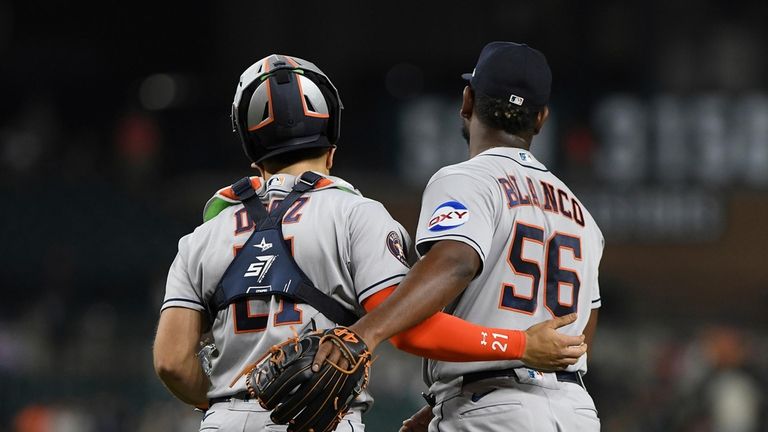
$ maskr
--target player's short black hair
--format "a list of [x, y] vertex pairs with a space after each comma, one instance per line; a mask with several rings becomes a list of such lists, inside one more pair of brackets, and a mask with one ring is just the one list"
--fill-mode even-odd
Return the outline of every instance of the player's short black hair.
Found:
[[272, 156], [260, 162], [264, 169], [272, 173], [276, 173], [288, 166], [295, 164], [304, 160], [313, 159], [320, 157], [328, 151], [330, 147], [312, 147], [310, 148], [301, 149], [279, 154]]
[[539, 109], [524, 106], [520, 106], [513, 104], [507, 100], [494, 98], [475, 92], [475, 100], [474, 109], [480, 120], [489, 127], [502, 130], [509, 134], [516, 135], [535, 132], [534, 130]]

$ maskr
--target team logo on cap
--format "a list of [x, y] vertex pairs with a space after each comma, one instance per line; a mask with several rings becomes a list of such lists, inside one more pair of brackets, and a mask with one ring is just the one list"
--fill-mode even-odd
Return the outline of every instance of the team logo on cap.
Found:
[[406, 252], [400, 235], [396, 231], [391, 231], [388, 235], [386, 240], [388, 251], [394, 256], [402, 263], [406, 266], [409, 266], [407, 261]]
[[449, 201], [440, 205], [433, 213], [427, 225], [429, 231], [436, 232], [443, 231], [455, 228], [464, 224], [469, 220], [470, 214], [466, 206], [456, 201]]

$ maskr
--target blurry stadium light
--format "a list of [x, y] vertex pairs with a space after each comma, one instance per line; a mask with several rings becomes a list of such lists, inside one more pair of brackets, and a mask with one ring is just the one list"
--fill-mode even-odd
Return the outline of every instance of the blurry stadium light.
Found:
[[10, 131], [0, 135], [0, 161], [4, 166], [8, 167], [17, 172], [24, 172], [30, 170], [38, 163], [44, 152], [44, 145], [43, 140], [39, 133], [34, 131], [17, 130], [19, 131]]
[[176, 79], [171, 75], [159, 73], [151, 75], [142, 82], [139, 89], [139, 98], [142, 105], [145, 109], [152, 110], [160, 110], [167, 109], [175, 103], [178, 97], [178, 84]]
[[153, 158], [157, 153], [161, 144], [161, 132], [155, 120], [151, 115], [143, 113], [130, 113], [119, 119], [115, 133], [115, 143], [122, 160], [132, 163], [139, 163]]
[[[566, 152], [569, 160], [584, 165], [591, 164], [595, 145], [591, 130], [584, 126], [580, 125], [567, 130], [563, 139]], [[532, 149], [535, 147], [532, 144]]]

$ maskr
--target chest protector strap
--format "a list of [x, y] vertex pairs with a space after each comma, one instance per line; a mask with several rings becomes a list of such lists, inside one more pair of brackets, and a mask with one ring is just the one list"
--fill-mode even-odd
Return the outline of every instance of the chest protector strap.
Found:
[[331, 297], [318, 289], [300, 268], [293, 257], [291, 248], [284, 239], [282, 231], [282, 221], [285, 214], [305, 192], [312, 189], [322, 176], [309, 171], [304, 173], [288, 195], [272, 212], [268, 212], [247, 177], [242, 179], [233, 185], [233, 190], [243, 204], [254, 225], [254, 231], [227, 269], [218, 284], [209, 305], [211, 316], [215, 317], [216, 313], [231, 304], [244, 299], [260, 298], [267, 299], [274, 295], [298, 303], [309, 304], [335, 323], [349, 326], [359, 318]]

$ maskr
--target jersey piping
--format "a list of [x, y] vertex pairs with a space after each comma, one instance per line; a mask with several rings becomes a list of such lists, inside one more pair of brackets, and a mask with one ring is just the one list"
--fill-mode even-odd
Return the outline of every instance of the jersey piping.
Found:
[[543, 172], [549, 172], [549, 170], [545, 168], [544, 169], [524, 164], [511, 157], [507, 156], [490, 153], [483, 153], [485, 154], [481, 154], [477, 155], [477, 157], [486, 156], [490, 156], [508, 159], [523, 167]]
[[[437, 240], [444, 239], [457, 238], [463, 238], [469, 240], [476, 247], [474, 247], [481, 256], [483, 262], [485, 262], [485, 256], [479, 244], [473, 239], [467, 236], [459, 234], [444, 234], [436, 236], [423, 238], [419, 240], [417, 244], [417, 248], [423, 244], [428, 242], [433, 243]], [[419, 252], [420, 256], [425, 254], [420, 251]]]
[[405, 277], [406, 274], [402, 273], [404, 274], [399, 274], [389, 277], [377, 282], [362, 290], [358, 293], [358, 299], [361, 299], [366, 297], [368, 297], [364, 295], [369, 291], [375, 288], [380, 286], [384, 283], [393, 280], [393, 279]]
[[182, 298], [169, 298], [164, 301], [163, 304], [164, 306], [166, 303], [173, 302], [183, 302], [192, 303], [197, 305], [204, 306], [200, 301]]

